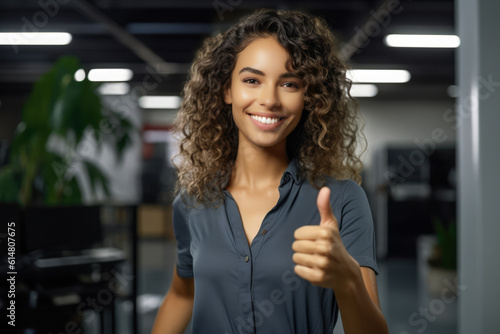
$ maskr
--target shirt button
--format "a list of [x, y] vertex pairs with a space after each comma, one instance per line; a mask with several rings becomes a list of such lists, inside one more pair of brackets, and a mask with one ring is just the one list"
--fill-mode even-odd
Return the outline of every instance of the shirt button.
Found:
[[249, 256], [245, 256], [244, 261], [247, 262], [249, 261]]
[[265, 228], [261, 233], [261, 235], [265, 235], [267, 232], [267, 231]]

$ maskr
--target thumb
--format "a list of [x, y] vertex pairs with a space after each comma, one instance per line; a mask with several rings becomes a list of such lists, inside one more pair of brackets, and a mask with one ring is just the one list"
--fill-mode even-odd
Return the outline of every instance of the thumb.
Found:
[[317, 201], [317, 205], [321, 220], [320, 222], [320, 226], [335, 225], [338, 229], [338, 224], [336, 219], [332, 211], [330, 203], [330, 189], [327, 187], [322, 187], [318, 194]]

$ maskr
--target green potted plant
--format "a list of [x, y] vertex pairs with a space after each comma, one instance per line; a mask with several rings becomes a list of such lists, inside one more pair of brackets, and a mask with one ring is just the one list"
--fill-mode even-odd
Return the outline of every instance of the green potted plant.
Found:
[[119, 160], [123, 154], [124, 150], [131, 142], [130, 134], [134, 129], [132, 124], [113, 110], [106, 110], [103, 106], [99, 95], [96, 91], [98, 85], [86, 79], [78, 82], [75, 78], [75, 72], [81, 68], [80, 62], [76, 57], [66, 56], [59, 59], [48, 72], [43, 75], [34, 85], [33, 89], [23, 108], [21, 121], [16, 130], [15, 136], [11, 144], [9, 162], [0, 171], [0, 202], [16, 202], [23, 206], [36, 204], [45, 205], [82, 204], [82, 189], [73, 168], [78, 165], [80, 171], [86, 172], [92, 194], [97, 194], [99, 187], [105, 195], [110, 195], [108, 178], [97, 165], [79, 153], [83, 145], [94, 145], [98, 150], [106, 140], [110, 142]]
[[[41, 288], [49, 286], [54, 276], [43, 276], [48, 274], [34, 265], [34, 259], [47, 257], [58, 258], [65, 254], [79, 255], [78, 250], [91, 248], [102, 241], [99, 227], [99, 205], [88, 205], [84, 201], [83, 186], [88, 182], [88, 188], [95, 200], [97, 194], [110, 195], [108, 176], [95, 162], [95, 155], [106, 141], [106, 149], [110, 148], [120, 160], [131, 141], [134, 125], [116, 111], [105, 108], [97, 91], [99, 85], [86, 79], [79, 81], [75, 79], [75, 74], [82, 66], [76, 57], [66, 56], [59, 59], [47, 73], [43, 74], [35, 84], [31, 93], [23, 106], [22, 117], [10, 146], [10, 154], [7, 165], [0, 169], [0, 216], [6, 221], [14, 221], [16, 225], [16, 239], [18, 262], [25, 263], [17, 269], [24, 272], [19, 277], [24, 287], [16, 297], [16, 304], [21, 313], [29, 320], [28, 324], [42, 331], [54, 330], [60, 324], [74, 322], [80, 327], [83, 321], [81, 316], [74, 314], [74, 307], [58, 307], [42, 301], [68, 293]], [[74, 266], [60, 266], [57, 270], [57, 285], [68, 289], [74, 285], [73, 278]], [[27, 291], [38, 291], [41, 296], [34, 310]], [[50, 312], [39, 312], [49, 306]]]
[[435, 217], [434, 220], [434, 227], [436, 234], [437, 240], [432, 253], [428, 260], [429, 267], [427, 280], [430, 293], [434, 296], [439, 296], [446, 285], [445, 284], [446, 281], [453, 283], [456, 276], [457, 262], [457, 234], [456, 223], [452, 221], [445, 225], [441, 220]]

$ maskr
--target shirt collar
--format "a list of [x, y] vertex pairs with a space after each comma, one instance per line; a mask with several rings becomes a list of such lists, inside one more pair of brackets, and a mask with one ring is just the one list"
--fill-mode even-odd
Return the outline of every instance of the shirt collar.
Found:
[[282, 177], [280, 182], [280, 186], [287, 183], [292, 179], [295, 183], [299, 184], [301, 183], [303, 178], [299, 175], [299, 172], [298, 159], [294, 157], [290, 162]]

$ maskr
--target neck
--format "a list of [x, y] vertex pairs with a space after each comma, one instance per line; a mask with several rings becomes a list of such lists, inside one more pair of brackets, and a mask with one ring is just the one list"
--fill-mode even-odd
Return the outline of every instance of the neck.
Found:
[[248, 145], [241, 145], [241, 141], [240, 143], [230, 182], [230, 187], [244, 187], [251, 190], [257, 190], [272, 187], [278, 187], [282, 176], [288, 166], [289, 162], [286, 152], [286, 142], [280, 145], [273, 147], [265, 148]]

